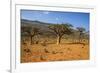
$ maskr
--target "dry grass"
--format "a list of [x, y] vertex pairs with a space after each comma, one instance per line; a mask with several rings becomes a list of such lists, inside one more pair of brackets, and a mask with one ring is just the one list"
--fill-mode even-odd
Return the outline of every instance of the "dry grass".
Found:
[[38, 43], [40, 44], [35, 44], [31, 45], [27, 44], [21, 44], [21, 63], [36, 62], [42, 62], [57, 61], [66, 61], [71, 60], [69, 61], [76, 60], [88, 60], [89, 58], [89, 45], [87, 44], [76, 44], [72, 43], [74, 44], [68, 43], [63, 43], [59, 45], [53, 44], [48, 44], [46, 43], [45, 45]]

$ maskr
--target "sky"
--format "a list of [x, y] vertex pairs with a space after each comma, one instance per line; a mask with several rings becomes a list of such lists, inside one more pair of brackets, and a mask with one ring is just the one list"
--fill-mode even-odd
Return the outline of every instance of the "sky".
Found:
[[34, 20], [48, 23], [60, 24], [63, 23], [68, 23], [72, 24], [75, 28], [78, 27], [84, 27], [88, 32], [89, 28], [89, 21], [90, 17], [89, 19], [90, 15], [89, 13], [77, 12], [69, 12], [55, 11], [49, 11], [35, 10], [21, 10], [21, 19], [25, 19], [30, 20], [36, 21]]

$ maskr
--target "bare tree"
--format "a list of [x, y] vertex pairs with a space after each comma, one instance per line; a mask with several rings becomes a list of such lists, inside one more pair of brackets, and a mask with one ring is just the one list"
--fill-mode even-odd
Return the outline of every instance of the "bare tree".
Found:
[[85, 28], [81, 27], [77, 27], [77, 31], [79, 32], [79, 44], [81, 42], [83, 34], [85, 33]]
[[53, 34], [54, 32], [57, 37], [57, 44], [60, 44], [62, 36], [65, 34], [71, 34], [71, 29], [72, 25], [68, 24], [53, 24], [49, 26], [49, 30], [50, 28], [53, 32]]

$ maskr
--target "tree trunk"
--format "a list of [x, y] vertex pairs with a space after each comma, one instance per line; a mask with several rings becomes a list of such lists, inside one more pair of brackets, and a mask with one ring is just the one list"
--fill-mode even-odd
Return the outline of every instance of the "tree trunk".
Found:
[[57, 36], [57, 44], [58, 46], [61, 42], [61, 36]]
[[31, 46], [33, 42], [32, 37], [33, 39], [33, 37], [31, 35], [30, 40]]
[[79, 42], [77, 43], [81, 43], [81, 32], [79, 35]]

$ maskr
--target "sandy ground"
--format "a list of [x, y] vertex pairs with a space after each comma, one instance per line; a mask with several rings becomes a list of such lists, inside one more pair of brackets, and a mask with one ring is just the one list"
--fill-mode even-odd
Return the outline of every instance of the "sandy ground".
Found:
[[42, 62], [57, 61], [65, 61], [80, 60], [88, 60], [89, 58], [89, 45], [87, 44], [62, 44], [58, 45], [54, 44], [48, 44], [44, 45], [40, 44], [35, 44], [31, 45], [21, 45], [21, 63], [36, 62]]

